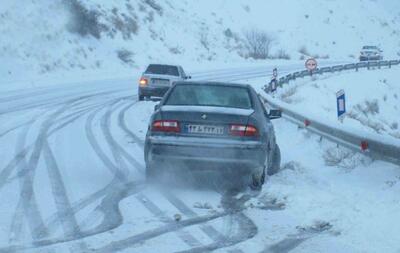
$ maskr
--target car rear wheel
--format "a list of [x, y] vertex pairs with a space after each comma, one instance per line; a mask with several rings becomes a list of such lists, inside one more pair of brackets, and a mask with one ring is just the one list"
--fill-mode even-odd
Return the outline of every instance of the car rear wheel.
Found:
[[143, 95], [139, 95], [139, 101], [143, 101], [144, 100], [144, 96]]
[[279, 171], [280, 167], [281, 159], [281, 154], [280, 149], [278, 145], [276, 145], [276, 147], [274, 150], [274, 152], [271, 159], [269, 160], [272, 160], [268, 162], [268, 167], [267, 172], [268, 176], [271, 176], [275, 174]]
[[265, 179], [265, 169], [264, 167], [261, 175], [259, 175], [253, 174], [252, 177], [250, 187], [252, 190], [256, 190], [260, 191], [262, 188], [263, 183], [264, 185]]

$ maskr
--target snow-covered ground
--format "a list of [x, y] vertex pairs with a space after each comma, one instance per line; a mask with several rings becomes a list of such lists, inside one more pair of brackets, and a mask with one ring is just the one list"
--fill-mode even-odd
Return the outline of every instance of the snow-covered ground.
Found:
[[[261, 192], [226, 192], [208, 177], [195, 186], [189, 184], [161, 187], [144, 184], [143, 141], [155, 101], [137, 102], [137, 81], [146, 63], [157, 62], [181, 64], [195, 80], [212, 80], [250, 83], [259, 90], [269, 81], [272, 68], [277, 67], [280, 75], [304, 69], [304, 57], [316, 56], [321, 66], [355, 61], [361, 46], [368, 44], [377, 45], [384, 49], [384, 58], [398, 58], [400, 49], [400, 1], [378, 1], [366, 0], [342, 1], [308, 0], [238, 1], [214, 0], [191, 1], [117, 0], [23, 0], [19, 1], [2, 1], [0, 7], [0, 116], [0, 253], [19, 252], [141, 252], [274, 252], [399, 252], [400, 216], [398, 193], [400, 189], [400, 171], [398, 166], [369, 158], [344, 148], [310, 133], [283, 119], [274, 121], [277, 138], [282, 154], [282, 171], [268, 179]], [[321, 75], [315, 80], [299, 80], [279, 91], [277, 96], [299, 110], [324, 121], [339, 124], [335, 117], [335, 92], [341, 88], [346, 91], [349, 113], [343, 123], [346, 127], [378, 133], [397, 140], [400, 90], [397, 67], [390, 70], [350, 72], [337, 76]], [[291, 60], [271, 59], [259, 61], [246, 58], [244, 32], [254, 28], [267, 32], [273, 39], [270, 58], [278, 58], [279, 53], [288, 55]]]
[[[297, 80], [287, 85], [277, 91], [276, 97], [286, 103], [296, 111], [308, 116], [313, 119], [317, 119], [326, 122], [339, 126], [343, 125], [346, 128], [378, 134], [397, 139], [400, 139], [400, 119], [395, 115], [400, 115], [400, 85], [399, 68], [396, 66], [391, 69], [361, 70], [357, 72], [349, 71], [338, 73], [323, 75], [318, 75]], [[346, 101], [347, 113], [342, 124], [337, 120], [336, 93], [340, 90], [344, 90], [346, 97]]]
[[[206, 252], [210, 251], [225, 252], [397, 252], [400, 215], [397, 195], [400, 184], [400, 169], [392, 164], [376, 161], [336, 146], [282, 119], [275, 121], [277, 139], [282, 151], [282, 171], [269, 178], [261, 193], [244, 192], [237, 194], [222, 191], [217, 187], [178, 187], [158, 188], [144, 184], [143, 142], [149, 118], [156, 102], [137, 102], [136, 91], [128, 80], [116, 82], [108, 81], [64, 87], [55, 87], [0, 97], [2, 122], [8, 122], [0, 127], [0, 200], [0, 252]], [[218, 80], [238, 80], [242, 77], [251, 80], [251, 75], [260, 76], [259, 69], [236, 69], [208, 73], [209, 77]], [[298, 65], [285, 68], [289, 72], [299, 69]], [[176, 214], [181, 215], [181, 220], [176, 222]]]

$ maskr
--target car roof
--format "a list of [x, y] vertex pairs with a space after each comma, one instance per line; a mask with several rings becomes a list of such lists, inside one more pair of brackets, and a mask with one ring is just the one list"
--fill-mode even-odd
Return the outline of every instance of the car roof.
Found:
[[224, 86], [237, 87], [250, 88], [251, 86], [247, 84], [243, 84], [226, 82], [205, 81], [177, 81], [179, 82], [175, 82], [175, 85], [188, 85], [186, 84], [195, 85], [209, 85]]
[[150, 66], [161, 66], [176, 67], [180, 67], [180, 65], [165, 64], [152, 63], [152, 64], [147, 65]]

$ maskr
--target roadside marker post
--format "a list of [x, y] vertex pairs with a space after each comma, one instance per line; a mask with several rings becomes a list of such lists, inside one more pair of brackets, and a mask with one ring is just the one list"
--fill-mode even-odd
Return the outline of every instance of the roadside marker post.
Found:
[[368, 151], [369, 147], [368, 142], [366, 141], [362, 141], [361, 144], [361, 150], [364, 152]]
[[346, 107], [345, 94], [344, 90], [341, 90], [336, 93], [337, 109], [337, 116], [340, 122], [343, 123], [343, 120], [345, 116], [346, 112]]

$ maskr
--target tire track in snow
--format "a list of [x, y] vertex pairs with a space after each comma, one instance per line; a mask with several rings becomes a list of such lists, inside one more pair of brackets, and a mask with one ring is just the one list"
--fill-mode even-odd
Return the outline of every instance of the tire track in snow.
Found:
[[33, 184], [35, 174], [42, 151], [45, 139], [47, 142], [48, 135], [48, 131], [58, 118], [58, 116], [75, 104], [79, 104], [85, 102], [86, 98], [75, 99], [62, 104], [61, 108], [57, 110], [46, 118], [42, 124], [30, 158], [28, 162], [26, 162], [26, 153], [27, 147], [25, 147], [25, 139], [31, 125], [28, 125], [27, 129], [23, 133], [18, 139], [17, 148], [16, 153], [20, 150], [24, 150], [22, 153], [17, 155], [19, 163], [16, 164], [19, 173], [23, 172], [22, 170], [28, 171], [21, 177], [16, 177], [19, 179], [21, 187], [20, 199], [14, 214], [14, 219], [12, 222], [10, 233], [13, 237], [18, 237], [22, 227], [22, 213], [24, 213], [26, 218], [34, 241], [41, 240], [50, 235], [45, 225], [37, 204], [36, 197], [34, 193]]
[[123, 131], [133, 140], [134, 140], [134, 143], [138, 145], [140, 148], [144, 149], [144, 141], [142, 140], [136, 135], [127, 127], [126, 120], [125, 116], [127, 111], [133, 106], [137, 103], [131, 103], [133, 104], [129, 104], [121, 110], [118, 116], [118, 124]]
[[[11, 181], [12, 179], [8, 180], [13, 170], [24, 158], [29, 151], [31, 145], [24, 148], [17, 148], [16, 154], [12, 160], [6, 165], [0, 173], [0, 191], [3, 186]], [[66, 121], [62, 123], [58, 126], [53, 129], [49, 131], [48, 135], [49, 137], [58, 131], [72, 123], [81, 117], [85, 114], [90, 110], [99, 106], [100, 105], [94, 105], [92, 106], [80, 111], [76, 115], [72, 113], [59, 119], [61, 121], [67, 119]], [[13, 179], [22, 176], [28, 172], [28, 170], [24, 170], [22, 173], [18, 173]], [[29, 122], [34, 124], [35, 119]], [[59, 123], [61, 122], [56, 122]]]
[[[61, 224], [63, 228], [64, 234], [65, 237], [75, 236], [82, 237], [81, 230], [76, 219], [73, 211], [71, 205], [62, 177], [61, 173], [54, 155], [46, 139], [43, 144], [42, 150], [46, 164], [47, 170], [48, 175], [50, 179], [52, 191], [57, 211], [59, 215], [58, 220]], [[72, 252], [76, 252], [76, 250], [84, 251], [88, 249], [84, 241], [82, 241], [79, 246], [79, 248], [75, 248], [71, 249]]]
[[[114, 104], [111, 104], [108, 110], [104, 116], [102, 120], [102, 125], [103, 132], [106, 137], [108, 143], [112, 148], [115, 161], [122, 167], [126, 167], [126, 164], [122, 163], [122, 155], [142, 174], [144, 173], [144, 167], [139, 163], [124, 150], [117, 141], [113, 138], [110, 130], [111, 126], [111, 112], [115, 110], [124, 105], [123, 104], [113, 107], [118, 101]], [[163, 221], [168, 221], [170, 222], [174, 220], [163, 215], [160, 208], [155, 205], [152, 201], [145, 197], [146, 196], [141, 195], [141, 198], [137, 198], [149, 211], [159, 219]], [[192, 247], [202, 245], [194, 236], [187, 232], [179, 230], [177, 233], [178, 237], [185, 243]], [[120, 111], [126, 111], [126, 108], [130, 108], [133, 104], [129, 104], [129, 105]], [[122, 113], [119, 113], [118, 118], [120, 123]], [[147, 201], [143, 201], [144, 198]]]
[[93, 252], [102, 253], [117, 252], [131, 247], [135, 245], [168, 233], [174, 232], [183, 228], [200, 224], [214, 220], [228, 215], [228, 213], [222, 212], [224, 213], [219, 213], [196, 217], [178, 222], [170, 223], [155, 229], [149, 230], [136, 235], [134, 235], [118, 241], [115, 241], [105, 246], [98, 249], [93, 249]]
[[[81, 237], [78, 232], [78, 236], [74, 235], [73, 237], [69, 236], [65, 237], [68, 239], [64, 240], [62, 239], [50, 240], [42, 240], [35, 243], [35, 245], [47, 245], [74, 240], [78, 239], [75, 237]], [[94, 197], [96, 197], [96, 199], [102, 195], [104, 195], [104, 193], [109, 191], [110, 190], [105, 191], [105, 189], [110, 189], [109, 185], [99, 192], [103, 193], [101, 194], [94, 194], [94, 196], [91, 196], [90, 200], [88, 199], [84, 200], [85, 204], [89, 202], [93, 201]], [[52, 131], [56, 131], [64, 127], [68, 124], [75, 120], [75, 116], [73, 118], [63, 123], [58, 127], [55, 129]], [[93, 231], [85, 232], [83, 236], [87, 236], [95, 234], [109, 230], [110, 228], [105, 229], [107, 230], [101, 229], [101, 231]], [[62, 216], [58, 216], [56, 220], [64, 220], [66, 215], [67, 216], [72, 216], [69, 214]], [[52, 163], [54, 167], [55, 162], [55, 159], [50, 156], [51, 163]], [[101, 206], [105, 206], [105, 204], [111, 201], [104, 201], [104, 199]], [[119, 189], [115, 190], [114, 188], [114, 192], [111, 193], [114, 194], [119, 191], [121, 190]], [[38, 230], [42, 232], [43, 233], [46, 229], [42, 228]], [[103, 209], [105, 214], [109, 214], [107, 213], [105, 208], [101, 208]], [[77, 208], [73, 209], [73, 213], [75, 213]], [[107, 209], [111, 209], [112, 205], [107, 205], [111, 208]], [[62, 202], [66, 203], [65, 198]], [[60, 211], [56, 214], [60, 215]], [[18, 246], [14, 246], [14, 248], [18, 248]], [[11, 250], [12, 247], [7, 248]], [[103, 107], [99, 109], [101, 109], [105, 106], [103, 104]], [[114, 225], [110, 227], [115, 227], [115, 225]], [[83, 205], [82, 201], [80, 204]], [[97, 112], [98, 110], [94, 111]], [[120, 224], [119, 222], [118, 225]], [[106, 226], [109, 227], [111, 226]]]
[[[171, 223], [176, 222], [170, 217], [166, 216], [162, 210], [151, 201], [142, 193], [141, 193], [136, 196], [136, 199], [140, 202], [156, 217], [160, 220], [166, 223]], [[178, 236], [185, 243], [189, 246], [192, 247], [197, 247], [202, 245], [195, 237], [188, 232], [182, 229], [183, 230], [177, 230], [176, 232]]]
[[[227, 192], [222, 197], [221, 204], [227, 214], [224, 219], [228, 219], [229, 227], [233, 221], [237, 222], [239, 227], [238, 231], [236, 234], [228, 236], [224, 240], [220, 240], [205, 246], [200, 247], [196, 247], [188, 250], [182, 251], [177, 252], [179, 253], [191, 253], [210, 252], [215, 250], [229, 247], [233, 246], [250, 239], [257, 235], [258, 229], [254, 222], [243, 213], [244, 208], [244, 203], [253, 197], [249, 195], [243, 195], [240, 199], [234, 198], [234, 194]], [[235, 252], [243, 252], [239, 249], [236, 249]]]
[[[196, 213], [185, 204], [184, 203], [184, 202], [168, 192], [163, 192], [163, 196], [171, 203], [182, 213], [188, 217], [191, 218], [198, 217], [198, 214]], [[211, 239], [216, 242], [223, 241], [227, 239], [224, 235], [217, 231], [213, 226], [204, 224], [206, 225], [200, 225], [200, 229]]]

